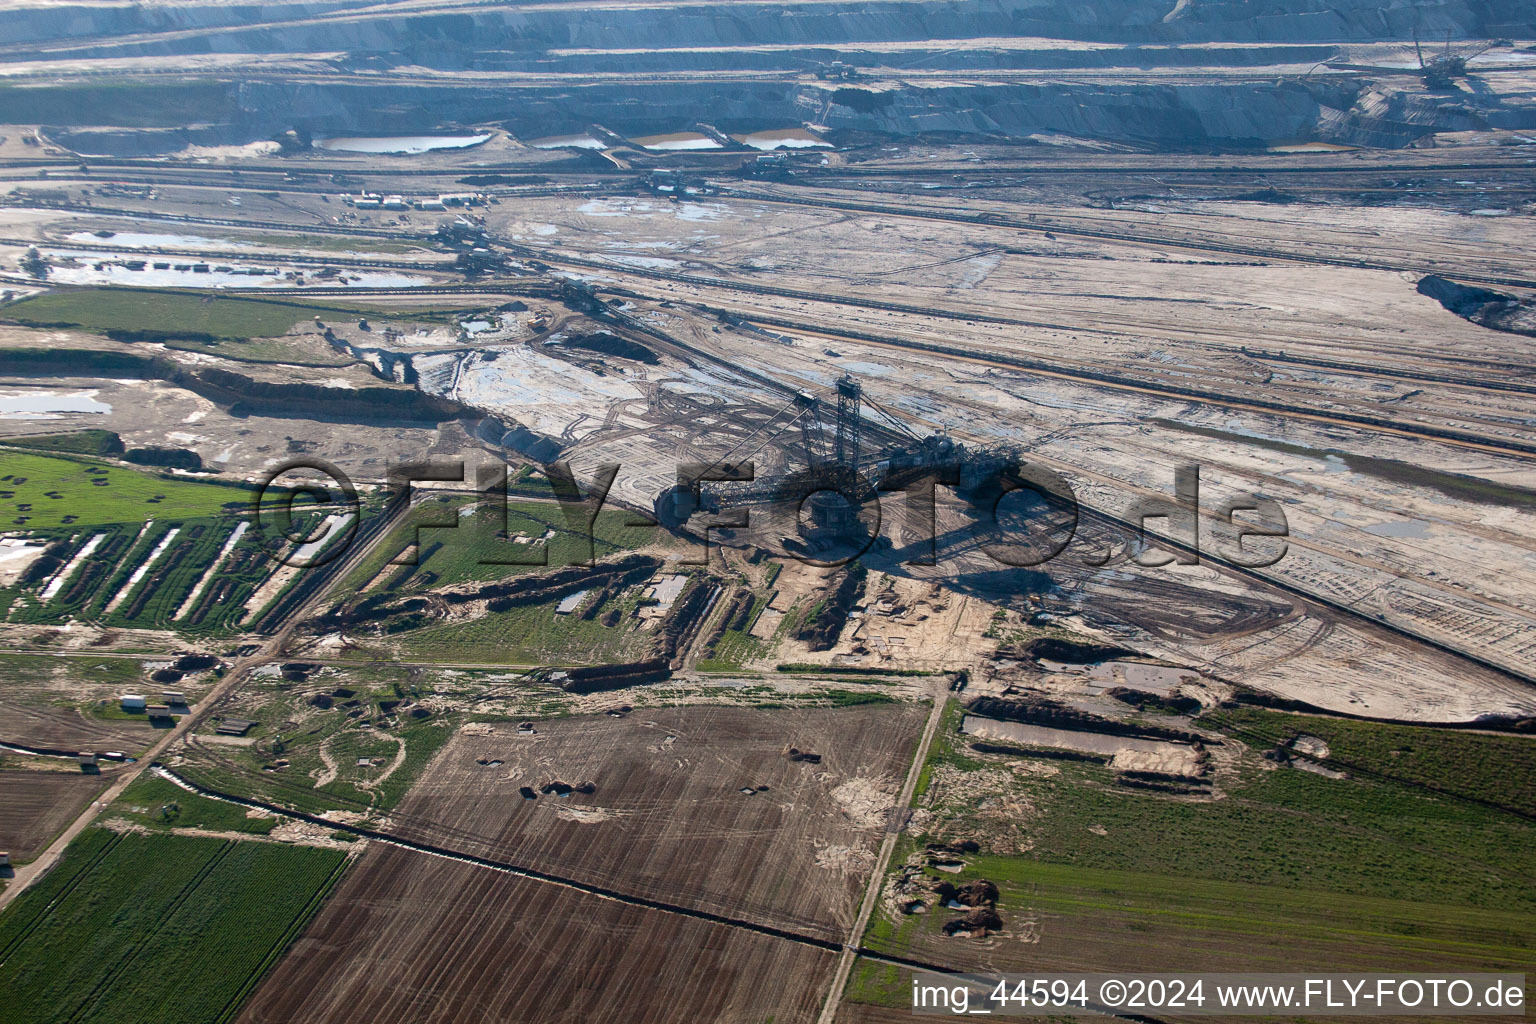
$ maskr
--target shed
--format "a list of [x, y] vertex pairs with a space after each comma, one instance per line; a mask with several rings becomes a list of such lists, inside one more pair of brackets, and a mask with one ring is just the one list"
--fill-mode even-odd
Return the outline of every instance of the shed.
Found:
[[11, 854], [7, 851], [0, 851], [0, 867], [9, 867], [11, 864]]
[[125, 694], [120, 697], [120, 703], [123, 710], [144, 710], [147, 705], [146, 697], [141, 695]]
[[171, 711], [169, 706], [164, 704], [154, 704], [152, 705], [146, 705], [145, 709], [148, 715], [151, 719], [160, 718], [167, 718], [171, 717]]
[[252, 728], [258, 724], [256, 721], [238, 718], [223, 718], [216, 728], [216, 733], [224, 735], [243, 736]]
[[174, 705], [186, 705], [186, 701], [184, 691], [164, 690], [162, 693], [162, 698], [167, 704]]
[[98, 766], [98, 756], [95, 752], [87, 751], [78, 752], [78, 759], [81, 769]]

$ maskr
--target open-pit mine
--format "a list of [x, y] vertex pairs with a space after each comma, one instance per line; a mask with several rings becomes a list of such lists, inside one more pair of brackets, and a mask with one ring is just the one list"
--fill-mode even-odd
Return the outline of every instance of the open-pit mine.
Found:
[[[1536, 16], [1520, 1], [1119, 0], [427, 3], [16, 0], [0, 7], [0, 983], [0, 1021], [483, 1024], [491, 1022], [894, 1022], [911, 1016], [917, 975], [971, 983], [1030, 972], [1289, 972], [1536, 975], [1536, 92]], [[1183, 1007], [1097, 1005], [1129, 1020], [1181, 1021]]]

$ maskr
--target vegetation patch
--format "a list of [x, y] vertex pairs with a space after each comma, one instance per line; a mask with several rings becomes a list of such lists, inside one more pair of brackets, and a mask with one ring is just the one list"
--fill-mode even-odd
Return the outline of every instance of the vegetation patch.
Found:
[[276, 817], [249, 817], [245, 807], [199, 796], [158, 775], [146, 773], [134, 780], [113, 805], [111, 815], [154, 830], [197, 829], [208, 831], [237, 832], [261, 835], [269, 834], [279, 821]]
[[35, 530], [63, 526], [83, 527], [111, 523], [143, 523], [151, 519], [166, 520], [202, 517], [249, 506], [249, 494], [243, 487], [215, 481], [191, 481], [132, 470], [116, 465], [72, 458], [38, 455], [14, 451], [0, 451], [0, 528]]
[[399, 319], [437, 319], [452, 315], [440, 310], [391, 309], [368, 305], [292, 302], [277, 299], [231, 296], [210, 297], [202, 292], [134, 288], [128, 289], [59, 289], [25, 299], [4, 308], [4, 320], [36, 327], [73, 327], [102, 333], [117, 332], [132, 340], [142, 331], [144, 338], [202, 341], [229, 339], [269, 338], [283, 335], [300, 322], [319, 318], [353, 317], [360, 314]]
[[630, 512], [601, 511], [593, 522], [590, 541], [585, 531], [571, 529], [558, 505], [551, 501], [510, 501], [504, 519], [497, 504], [463, 495], [445, 495], [418, 503], [385, 540], [345, 578], [339, 592], [421, 591], [434, 587], [489, 581], [571, 565], [670, 540], [670, 535], [658, 528], [629, 526]]
[[[397, 676], [388, 684], [364, 688], [357, 684], [335, 685], [336, 674], [329, 670], [311, 675], [311, 667], [291, 662], [284, 674], [241, 693], [225, 714], [258, 722], [247, 735], [255, 741], [246, 747], [203, 742], [191, 744], [176, 771], [186, 779], [211, 790], [247, 797], [313, 814], [334, 810], [381, 814], [394, 806], [464, 717], [459, 714], [427, 710], [419, 700], [427, 691]], [[229, 812], [244, 815], [244, 809], [229, 804]], [[202, 731], [212, 733], [216, 725], [210, 724]]]
[[[999, 887], [1003, 932], [988, 955], [1000, 970], [1065, 969], [1084, 962], [1123, 963], [1128, 969], [1247, 970], [1257, 960], [1357, 969], [1427, 969], [1453, 962], [1468, 970], [1529, 970], [1536, 889], [1527, 853], [1536, 834], [1531, 788], [1533, 745], [1524, 737], [1375, 723], [1250, 708], [1223, 708], [1199, 718], [1199, 726], [1225, 734], [1208, 793], [1179, 794], [1120, 785], [1130, 774], [1100, 761], [1042, 757], [1024, 748], [971, 742], [957, 730], [964, 708], [951, 702], [920, 775], [914, 806], [923, 830], [899, 843], [884, 901], [864, 939], [870, 948], [938, 962], [953, 961], [955, 939], [944, 933], [948, 913], [902, 914], [897, 885], [926, 887], [986, 880]], [[863, 963], [850, 980], [850, 1000], [896, 1006], [906, 975]], [[941, 873], [926, 844], [977, 843], [975, 851], [951, 857]], [[1304, 758], [1333, 771], [1324, 776], [1298, 767]], [[1288, 760], [1262, 756], [1282, 744], [1292, 751]]]
[[92, 828], [69, 846], [59, 867], [18, 899], [0, 918], [0, 986], [8, 995], [0, 1005], [0, 1023], [47, 1024], [66, 1021], [123, 1024], [206, 1024], [230, 1020], [254, 985], [304, 926], [340, 874], [346, 857], [337, 851], [263, 842], [236, 842], [200, 837], [120, 835]]
[[119, 435], [114, 432], [100, 429], [88, 429], [69, 433], [49, 435], [28, 435], [0, 438], [0, 443], [10, 446], [36, 450], [95, 456], [113, 456], [123, 454], [125, 447]]

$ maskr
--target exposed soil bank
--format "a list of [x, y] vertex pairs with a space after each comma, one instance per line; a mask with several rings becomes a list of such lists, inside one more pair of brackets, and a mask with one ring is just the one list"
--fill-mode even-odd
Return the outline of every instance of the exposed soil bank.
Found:
[[255, 415], [333, 421], [398, 425], [404, 422], [437, 423], [458, 418], [465, 411], [455, 403], [411, 389], [378, 387], [332, 388], [313, 384], [258, 381], [246, 375], [216, 367], [188, 368], [166, 358], [89, 350], [49, 349], [11, 349], [0, 352], [0, 374], [60, 377], [83, 376], [161, 380], [227, 406], [233, 416]]

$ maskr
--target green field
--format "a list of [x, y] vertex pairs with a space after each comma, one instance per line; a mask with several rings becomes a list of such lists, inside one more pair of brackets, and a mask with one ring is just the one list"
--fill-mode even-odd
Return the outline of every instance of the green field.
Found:
[[444, 663], [529, 665], [578, 665], [620, 662], [640, 655], [654, 638], [654, 634], [638, 632], [632, 614], [637, 598], [633, 593], [611, 604], [624, 612], [622, 620], [610, 628], [597, 619], [583, 619], [579, 613], [559, 614], [555, 611], [556, 602], [518, 607], [502, 612], [491, 612], [469, 622], [433, 625], [397, 634], [391, 638], [414, 658], [441, 659]]
[[1320, 737], [1330, 745], [1328, 764], [1340, 770], [1377, 777], [1434, 795], [1480, 801], [1536, 817], [1536, 737], [1477, 733], [1458, 729], [1428, 728], [1356, 721], [1325, 716], [1292, 714], [1252, 708], [1226, 708], [1205, 714], [1198, 722], [1258, 746], [1272, 746], [1300, 733]]
[[110, 655], [64, 659], [48, 654], [28, 654], [7, 652], [0, 655], [0, 677], [6, 684], [5, 696], [11, 696], [20, 691], [34, 691], [48, 694], [58, 700], [57, 681], [60, 677], [89, 679], [92, 683], [123, 688], [131, 692], [135, 686], [143, 686], [146, 676], [145, 659]]
[[[1272, 734], [1303, 732], [1357, 737], [1350, 754], [1362, 770], [1337, 780], [1290, 768], [1277, 768], [1250, 753], [1219, 785], [1226, 798], [1201, 803], [1118, 787], [1108, 766], [1054, 761], [1055, 773], [1019, 777], [1013, 786], [1041, 812], [1030, 821], [1031, 859], [1100, 869], [1188, 875], [1205, 879], [1502, 909], [1536, 909], [1536, 869], [1527, 852], [1536, 836], [1536, 808], [1529, 804], [1531, 739], [1315, 718], [1263, 711], [1243, 711], [1250, 732], [1261, 721]], [[951, 731], [935, 742], [934, 760], [974, 771], [1000, 762], [966, 750], [966, 738]], [[1463, 780], [1460, 797], [1424, 788], [1424, 778]], [[969, 815], [965, 807], [940, 806], [938, 818], [959, 828]], [[1512, 801], [1507, 811], [1480, 801], [1486, 797]], [[1201, 725], [1217, 726], [1230, 712], [1201, 719]], [[1083, 824], [1098, 823], [1108, 835], [1090, 833]], [[1416, 754], [1392, 754], [1411, 745]]]
[[[245, 796], [313, 814], [333, 809], [380, 813], [393, 807], [464, 717], [440, 711], [419, 719], [409, 713], [415, 705], [399, 706], [429, 691], [396, 672], [386, 672], [392, 679], [369, 688], [350, 675], [328, 670], [301, 685], [270, 675], [236, 695], [223, 713], [259, 722], [248, 735], [256, 741], [248, 747], [201, 743], [186, 748], [186, 761], [177, 771], [188, 780], [214, 790]], [[331, 708], [316, 708], [310, 698], [344, 687], [354, 692], [352, 698], [336, 697]], [[214, 731], [211, 723], [201, 730], [206, 734]], [[359, 766], [361, 757], [374, 763]]]
[[251, 494], [243, 488], [220, 483], [175, 479], [90, 460], [47, 456], [0, 449], [0, 528], [38, 530], [64, 526], [84, 527], [112, 523], [142, 524], [150, 519], [169, 520], [212, 516], [231, 508], [248, 508]]
[[73, 326], [92, 331], [161, 331], [171, 333], [195, 333], [230, 339], [269, 338], [284, 334], [294, 326], [317, 316], [323, 319], [354, 318], [360, 315], [406, 319], [440, 320], [453, 314], [440, 310], [393, 309], [345, 303], [306, 303], [230, 296], [210, 297], [206, 293], [134, 289], [72, 289], [47, 292], [4, 307], [0, 318], [32, 326]]
[[752, 660], [766, 655], [769, 645], [751, 635], [751, 630], [762, 611], [771, 600], [771, 595], [757, 595], [741, 629], [728, 629], [722, 632], [715, 642], [711, 657], [698, 661], [698, 670], [725, 672], [737, 670], [744, 664]]
[[336, 851], [261, 842], [238, 842], [198, 837], [121, 835], [91, 828], [69, 846], [61, 863], [0, 916], [0, 1023], [107, 1022], [114, 1024], [210, 1024], [231, 1019], [250, 990], [302, 928], [340, 874], [346, 858]]
[[[990, 879], [1000, 887], [999, 910], [1009, 931], [1032, 935], [1009, 970], [1243, 971], [1366, 970], [1389, 972], [1436, 970], [1532, 972], [1536, 927], [1528, 911], [1473, 909], [1441, 903], [1379, 899], [1345, 892], [1321, 892], [1137, 872], [1082, 868], [1013, 857], [971, 856], [960, 875], [928, 875], [958, 885], [977, 878]], [[865, 941], [872, 948], [945, 959], [948, 964], [967, 965], [967, 941], [941, 936], [942, 915], [904, 917], [898, 926], [878, 915]], [[845, 994], [849, 1001], [896, 1007], [910, 1006], [909, 974], [888, 965], [859, 961]], [[908, 842], [898, 852], [897, 862], [913, 848]]]
[[133, 781], [112, 806], [112, 817], [125, 819], [143, 827], [164, 831], [186, 828], [220, 832], [241, 832], [260, 835], [268, 834], [280, 821], [275, 817], [249, 817], [244, 807], [226, 802], [202, 797], [185, 789], [158, 775], [146, 773]]
[[[340, 592], [394, 590], [407, 592], [430, 587], [499, 580], [508, 576], [585, 563], [594, 552], [598, 559], [625, 550], [670, 543], [671, 536], [660, 528], [626, 526], [633, 514], [616, 510], [602, 510], [593, 524], [591, 543], [582, 532], [570, 529], [558, 505], [552, 501], [508, 501], [505, 524], [495, 506], [487, 502], [468, 514], [461, 514], [474, 499], [466, 495], [447, 495], [419, 502], [382, 543], [353, 569], [339, 588]], [[420, 546], [416, 565], [390, 566], [419, 540]], [[538, 542], [516, 543], [511, 539], [519, 535]], [[505, 526], [507, 539], [498, 538], [495, 533]], [[548, 541], [537, 540], [553, 532]]]
[[[1216, 799], [1182, 797], [1119, 786], [1111, 768], [1095, 763], [977, 754], [956, 730], [961, 709], [951, 705], [921, 775], [914, 806], [927, 811], [925, 834], [904, 838], [893, 863], [922, 862], [922, 843], [973, 837], [983, 845], [956, 876], [925, 867], [926, 884], [986, 878], [998, 885], [1005, 927], [1033, 938], [1017, 945], [1018, 969], [1296, 970], [1305, 968], [1397, 970], [1531, 970], [1536, 964], [1536, 863], [1529, 854], [1536, 832], [1531, 770], [1536, 742], [1526, 737], [1372, 723], [1250, 709], [1226, 709], [1206, 715], [1199, 724], [1237, 739], [1217, 749]], [[872, 948], [965, 965], [966, 944], [941, 934], [950, 913], [935, 907], [923, 915], [876, 914], [864, 941]], [[1262, 759], [1259, 753], [1300, 733], [1321, 737], [1331, 745], [1326, 765], [1348, 776], [1333, 779]], [[906, 976], [882, 965], [862, 963], [850, 982], [849, 999], [900, 1006]]]
[[[173, 628], [192, 635], [218, 635], [240, 627], [247, 599], [275, 569], [268, 538], [254, 528], [240, 530], [253, 493], [240, 486], [159, 476], [85, 458], [53, 457], [0, 449], [0, 520], [48, 545], [44, 554], [0, 594], [0, 614], [17, 623], [54, 624], [70, 618], [126, 628]], [[325, 510], [303, 506], [295, 511], [293, 529], [299, 535], [319, 525]]]
[[116, 456], [125, 450], [119, 435], [113, 432], [99, 429], [87, 429], [67, 433], [48, 435], [23, 435], [0, 438], [0, 443], [21, 448], [93, 456]]

